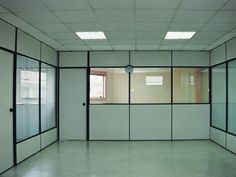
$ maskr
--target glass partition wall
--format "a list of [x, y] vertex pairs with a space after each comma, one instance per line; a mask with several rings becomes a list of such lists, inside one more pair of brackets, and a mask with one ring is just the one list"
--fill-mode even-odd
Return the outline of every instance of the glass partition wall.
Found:
[[160, 67], [158, 68], [144, 67], [133, 68], [133, 72], [129, 74], [125, 72], [125, 68], [91, 68], [90, 73], [90, 103], [93, 104], [124, 104], [172, 104], [170, 103], [177, 104], [187, 103], [194, 104], [209, 104], [209, 70], [207, 67], [191, 68], [182, 68]]
[[55, 99], [56, 93], [56, 68], [33, 59], [19, 55], [17, 55], [16, 78], [16, 136], [17, 142], [23, 141], [40, 133], [48, 130], [52, 128], [56, 127], [56, 103]]

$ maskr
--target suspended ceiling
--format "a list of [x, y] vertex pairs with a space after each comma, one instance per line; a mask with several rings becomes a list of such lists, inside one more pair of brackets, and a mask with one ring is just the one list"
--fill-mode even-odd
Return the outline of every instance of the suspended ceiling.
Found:
[[[45, 42], [58, 50], [209, 50], [226, 41], [236, 35], [236, 0], [0, 0], [0, 18], [5, 20]], [[191, 40], [163, 40], [167, 31], [195, 31], [197, 32]], [[74, 33], [78, 31], [104, 31], [107, 38], [106, 40], [80, 40]]]

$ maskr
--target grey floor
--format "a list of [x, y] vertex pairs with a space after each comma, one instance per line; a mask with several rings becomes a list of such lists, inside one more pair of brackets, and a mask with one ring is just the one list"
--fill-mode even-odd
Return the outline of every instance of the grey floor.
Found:
[[54, 144], [49, 147], [38, 154], [29, 159], [2, 175], [4, 177], [87, 177], [236, 177], [236, 156], [210, 141], [176, 141], [172, 142], [168, 141], [122, 142], [77, 142], [63, 142]]

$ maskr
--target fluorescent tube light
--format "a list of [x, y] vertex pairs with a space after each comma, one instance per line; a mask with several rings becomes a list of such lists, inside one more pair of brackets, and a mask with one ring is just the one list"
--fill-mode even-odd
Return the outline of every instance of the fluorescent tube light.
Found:
[[99, 31], [97, 32], [76, 32], [76, 34], [79, 38], [84, 40], [97, 39], [106, 39], [106, 37], [104, 33], [105, 32]]
[[196, 32], [178, 32], [170, 31], [166, 33], [165, 39], [190, 39], [194, 36]]

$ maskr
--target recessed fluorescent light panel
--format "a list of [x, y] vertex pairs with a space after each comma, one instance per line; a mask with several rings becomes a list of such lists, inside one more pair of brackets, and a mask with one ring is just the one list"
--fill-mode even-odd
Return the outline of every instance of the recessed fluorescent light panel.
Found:
[[106, 39], [106, 37], [104, 33], [104, 32], [99, 31], [97, 32], [76, 32], [77, 35], [80, 39], [85, 40], [100, 39]]
[[166, 33], [165, 39], [190, 39], [194, 36], [196, 32], [178, 32], [170, 31]]

